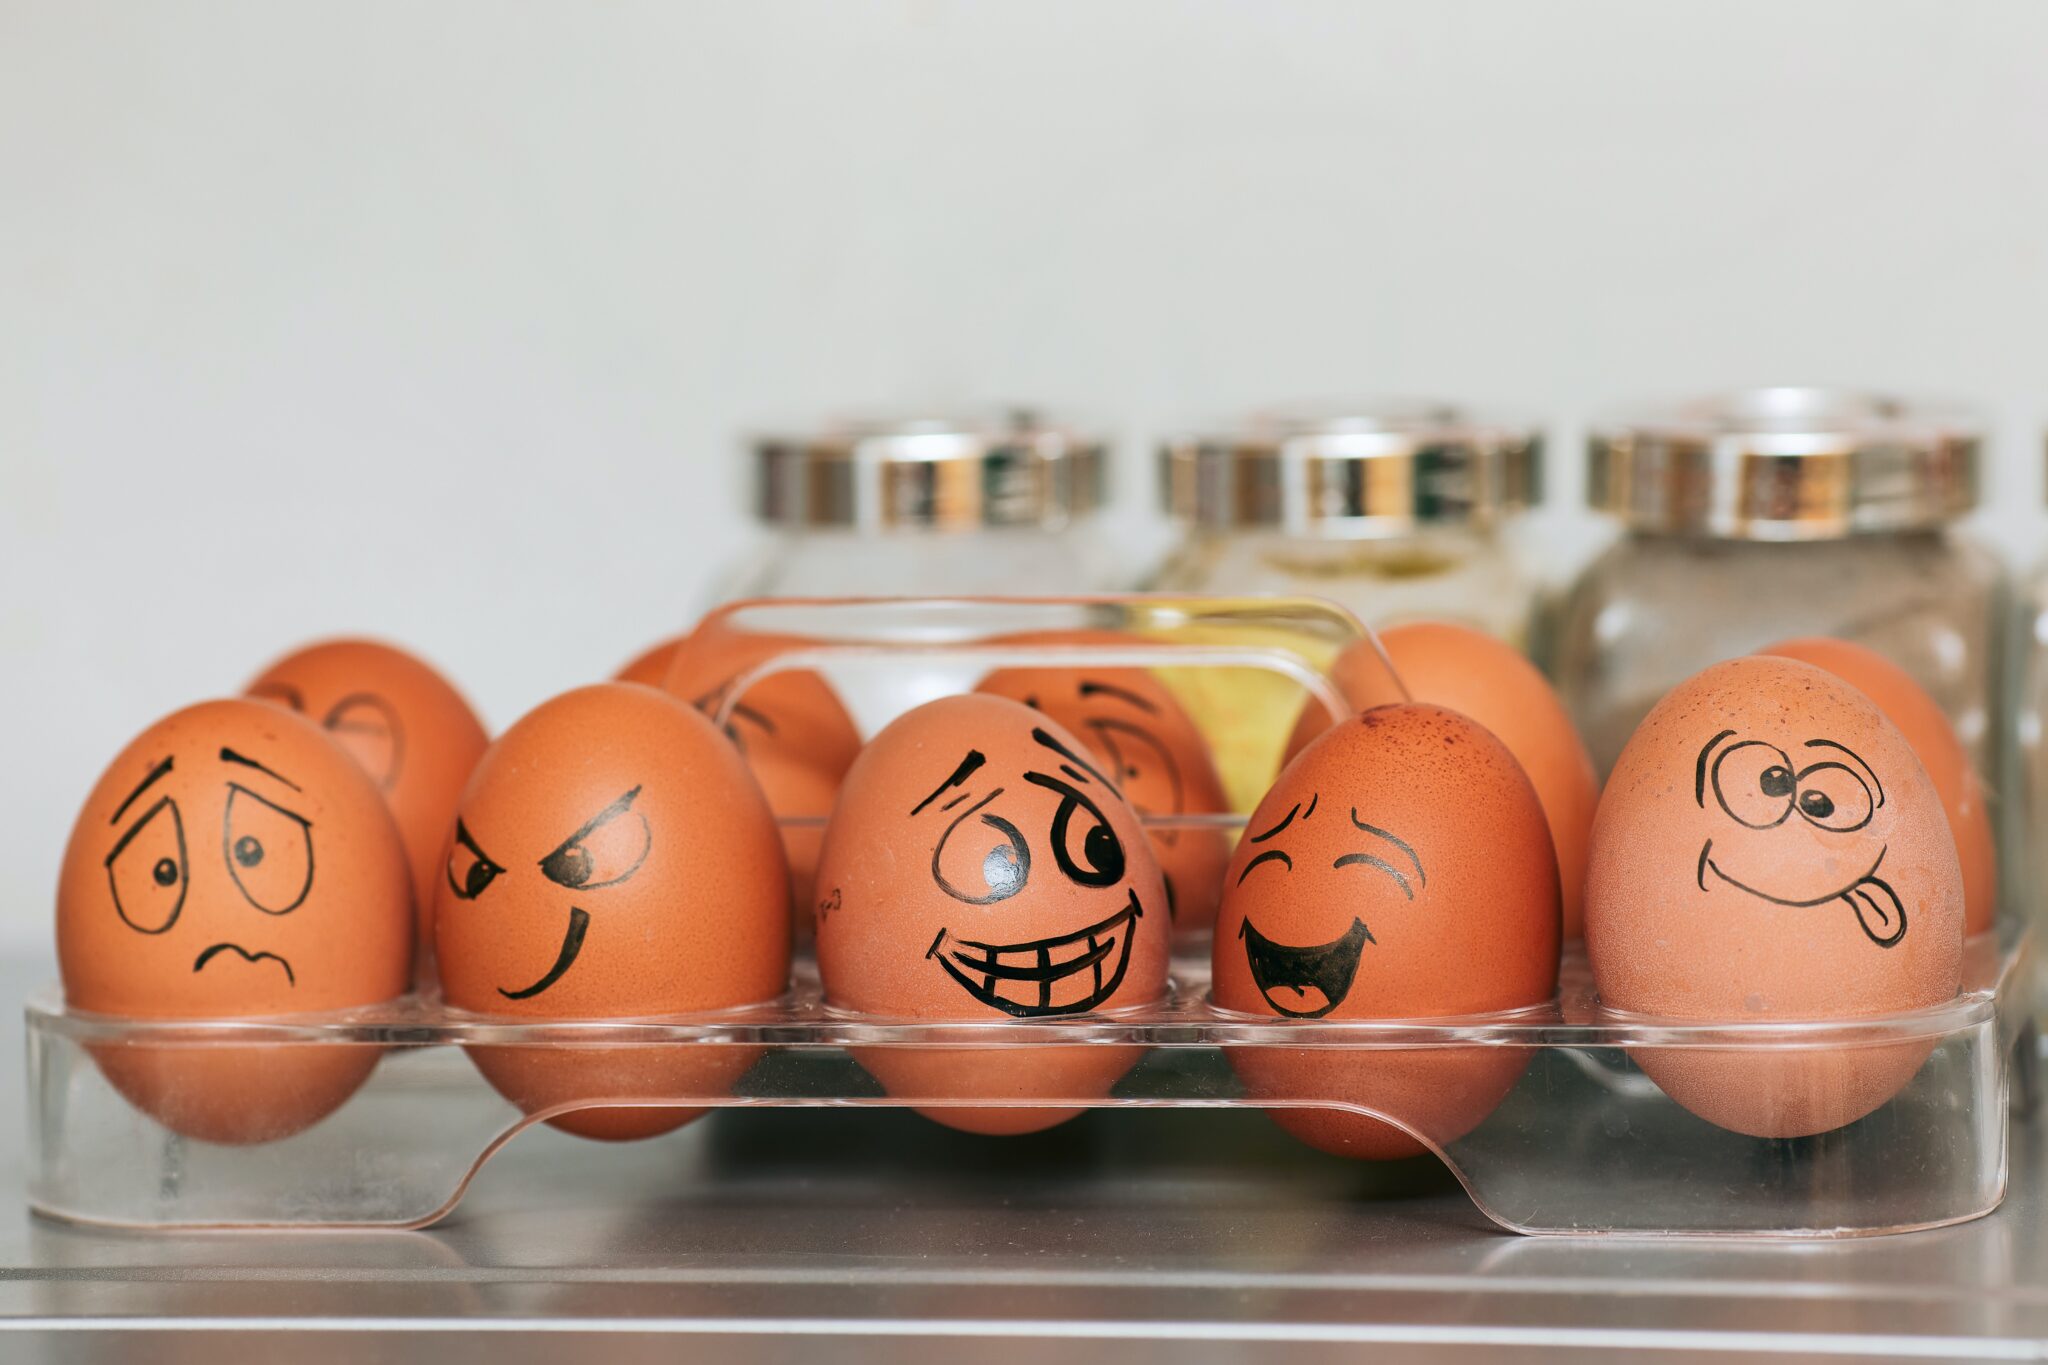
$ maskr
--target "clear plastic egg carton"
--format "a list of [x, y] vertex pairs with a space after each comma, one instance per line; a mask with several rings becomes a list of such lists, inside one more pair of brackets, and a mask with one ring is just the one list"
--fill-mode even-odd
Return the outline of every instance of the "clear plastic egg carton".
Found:
[[[1627, 1015], [1601, 1006], [1577, 946], [1567, 947], [1557, 995], [1545, 1004], [1499, 1014], [1433, 1019], [1284, 1018], [1224, 1011], [1209, 1000], [1207, 940], [1177, 940], [1169, 994], [1148, 1006], [1083, 1015], [939, 1021], [850, 1014], [827, 1005], [805, 954], [782, 1000], [714, 1014], [623, 1020], [517, 1021], [460, 1013], [428, 995], [332, 1015], [174, 1022], [117, 1019], [68, 1010], [54, 986], [27, 1005], [31, 1205], [46, 1216], [123, 1228], [423, 1227], [449, 1214], [488, 1158], [527, 1127], [580, 1110], [874, 1107], [989, 1111], [994, 1101], [946, 1093], [960, 1062], [1068, 1064], [1078, 1049], [1103, 1050], [1116, 1081], [1000, 1103], [1043, 1110], [1164, 1107], [1323, 1110], [1377, 1119], [1443, 1159], [1487, 1217], [1511, 1232], [1558, 1235], [1848, 1237], [1943, 1226], [1988, 1214], [2004, 1196], [2012, 1094], [2029, 1089], [2031, 952], [2023, 932], [2008, 925], [1969, 944], [1961, 993], [1936, 1008], [1852, 1021], [1721, 1023]], [[1256, 802], [1306, 699], [1339, 705], [1319, 670], [1364, 629], [1343, 610], [1313, 600], [1149, 597], [1003, 601], [930, 599], [744, 604], [728, 611], [740, 627], [816, 640], [755, 669], [724, 698], [727, 714], [756, 680], [790, 668], [826, 673], [868, 732], [915, 703], [968, 688], [992, 667], [1151, 667], [1189, 705], [1241, 810]], [[1696, 1054], [1771, 1104], [1770, 1090], [1841, 1073], [1800, 1063], [1867, 1051], [1925, 1059], [1889, 1100], [1849, 1125], [1805, 1138], [1755, 1138], [1716, 1127], [1670, 1100], [1637, 1063]], [[233, 1094], [235, 1077], [362, 1076], [332, 1112], [287, 1137], [228, 1145], [186, 1138], [150, 1116], [181, 1085]], [[491, 1053], [587, 1059], [589, 1076], [635, 1076], [634, 1083], [525, 1113], [483, 1079]], [[1503, 1097], [1469, 1132], [1442, 1130], [1431, 1078], [1445, 1090], [1494, 1084]], [[1150, 815], [1146, 824], [1232, 838], [1243, 815]], [[990, 637], [1080, 628], [1121, 632], [1129, 642], [1043, 643]], [[155, 1102], [138, 1107], [109, 1078], [148, 1075]]]

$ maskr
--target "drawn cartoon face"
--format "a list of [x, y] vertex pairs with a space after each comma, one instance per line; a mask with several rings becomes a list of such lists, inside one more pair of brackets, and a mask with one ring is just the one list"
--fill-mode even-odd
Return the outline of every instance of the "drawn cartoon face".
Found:
[[1406, 704], [1376, 708], [1324, 732], [1282, 773], [1251, 819], [1228, 869], [1212, 950], [1213, 990], [1223, 1007], [1295, 1018], [1406, 1017], [1507, 1008], [1546, 999], [1554, 980], [1561, 927], [1555, 862], [1543, 812], [1530, 784], [1501, 742], [1469, 719], [1437, 706]]
[[788, 952], [786, 877], [772, 816], [735, 752], [702, 717], [664, 693], [633, 684], [601, 684], [559, 696], [523, 718], [489, 750], [463, 794], [447, 847], [436, 913], [440, 972], [449, 1002], [475, 1011], [597, 1017], [714, 1008], [772, 997], [783, 988]]
[[[1135, 809], [1147, 818], [1225, 812], [1229, 805], [1204, 740], [1174, 696], [1147, 671], [1135, 669], [1005, 669], [990, 675], [976, 690], [1012, 698], [1054, 719], [1081, 740]], [[1163, 826], [1146, 830], [1163, 873], [1169, 915], [1178, 929], [1199, 931], [1212, 923], [1231, 840], [1225, 832]]]
[[1108, 776], [1073, 736], [1046, 718], [1006, 698], [970, 696], [943, 699], [908, 713], [876, 738], [856, 764], [827, 837], [820, 875], [819, 967], [833, 1001], [865, 1009], [946, 1017], [990, 1010], [1025, 1018], [1085, 1013], [1122, 1000], [1150, 1000], [1164, 987], [1166, 926], [1163, 886], [1134, 814]]
[[411, 950], [411, 901], [398, 834], [376, 791], [335, 744], [309, 723], [253, 701], [212, 702], [175, 714], [141, 736], [113, 765], [83, 812], [67, 856], [59, 903], [60, 950], [72, 999], [85, 1007], [139, 1014], [237, 1014], [314, 1010], [386, 999], [403, 991]]
[[[1309, 828], [1321, 807], [1320, 793], [1311, 792], [1305, 808], [1297, 801], [1274, 826], [1247, 836], [1247, 843], [1257, 847], [1235, 879], [1240, 887], [1257, 874], [1267, 881], [1287, 877], [1285, 894], [1332, 897], [1332, 889], [1315, 885], [1326, 874], [1321, 866], [1331, 838], [1344, 847], [1327, 860], [1327, 872], [1383, 879], [1382, 883], [1334, 893], [1361, 910], [1375, 901], [1396, 894], [1411, 906], [1428, 887], [1428, 877], [1417, 849], [1397, 835], [1361, 818], [1355, 806], [1348, 811], [1349, 836], [1338, 821], [1323, 817], [1335, 829]], [[1329, 942], [1296, 946], [1277, 942], [1259, 930], [1247, 913], [1238, 930], [1251, 976], [1264, 999], [1276, 1012], [1291, 1017], [1319, 1018], [1335, 1010], [1351, 992], [1366, 944], [1377, 942], [1366, 919], [1357, 913], [1343, 934]], [[1303, 853], [1299, 865], [1290, 848]]]
[[1886, 799], [1883, 783], [1869, 763], [1847, 746], [1825, 737], [1802, 741], [1798, 759], [1775, 744], [1724, 728], [1704, 744], [1697, 755], [1694, 797], [1700, 808], [1725, 817], [1728, 826], [1707, 837], [1699, 850], [1696, 881], [1703, 892], [1716, 883], [1775, 905], [1801, 909], [1840, 904], [1852, 914], [1870, 940], [1882, 949], [1896, 946], [1908, 932], [1907, 910], [1895, 888], [1879, 875], [1887, 850], [1885, 840], [1869, 828]]
[[[391, 703], [372, 691], [346, 693], [315, 718], [355, 759], [381, 790], [389, 791], [397, 784], [405, 755], [405, 726]], [[251, 687], [250, 695], [276, 701], [306, 715], [307, 702], [299, 689], [281, 681], [267, 681]]]

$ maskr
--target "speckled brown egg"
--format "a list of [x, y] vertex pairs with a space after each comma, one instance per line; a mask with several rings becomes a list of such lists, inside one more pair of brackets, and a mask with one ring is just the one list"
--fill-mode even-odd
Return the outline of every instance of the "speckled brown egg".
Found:
[[[1386, 629], [1379, 637], [1411, 700], [1445, 706], [1478, 721], [1505, 744], [1534, 785], [1545, 812], [1559, 866], [1565, 938], [1580, 938], [1587, 846], [1599, 788], [1592, 762], [1560, 698], [1540, 672], [1514, 647], [1474, 629], [1449, 623], [1417, 622]], [[1359, 640], [1339, 654], [1330, 675], [1350, 705], [1359, 710], [1404, 699], [1371, 641]], [[1287, 751], [1290, 758], [1331, 723], [1324, 707], [1312, 701], [1303, 709]]]
[[[796, 929], [801, 937], [809, 935], [816, 865], [825, 821], [833, 810], [841, 779], [861, 748], [859, 733], [832, 686], [815, 671], [794, 670], [771, 675], [748, 687], [733, 709], [724, 731], [744, 757], [783, 828]], [[715, 714], [742, 675], [776, 656], [813, 643], [798, 637], [737, 631], [715, 619], [675, 644], [663, 687], [708, 715]]]
[[[818, 967], [828, 1002], [836, 1008], [889, 1018], [985, 1021], [999, 1037], [1006, 1021], [1056, 1021], [1158, 1000], [1165, 990], [1169, 937], [1163, 883], [1137, 818], [1082, 741], [1049, 717], [1005, 697], [969, 695], [935, 700], [903, 714], [870, 742], [847, 775], [819, 862]], [[1035, 1043], [1006, 1050], [867, 1048], [858, 1057], [891, 1094], [911, 1100], [937, 1121], [978, 1133], [1019, 1133], [1050, 1127], [1079, 1111], [1056, 1101], [1098, 1098], [1137, 1060], [1138, 1049], [1118, 1045], [1056, 1046]], [[963, 1100], [1005, 1102], [1016, 1107], [946, 1107]]]
[[430, 915], [447, 828], [458, 794], [489, 740], [483, 725], [464, 697], [432, 666], [404, 650], [371, 640], [340, 639], [309, 645], [271, 664], [245, 690], [247, 695], [277, 702], [313, 719], [350, 752], [375, 783], [391, 809], [407, 848], [419, 921], [416, 940], [423, 950], [431, 945]]
[[1805, 637], [1776, 643], [1757, 653], [1794, 659], [1819, 667], [1846, 681], [1873, 702], [1902, 733], [1932, 780], [1956, 841], [1963, 879], [1966, 929], [1971, 935], [1991, 929], [1998, 898], [1996, 849], [1985, 789], [1958, 734], [1939, 704], [1902, 668], [1866, 646], [1824, 637]]
[[[391, 1000], [407, 988], [412, 952], [412, 908], [404, 848], [389, 812], [372, 782], [319, 726], [272, 705], [223, 699], [182, 709], [147, 729], [115, 759], [86, 800], [65, 853], [56, 901], [58, 953], [67, 1001], [73, 1008], [142, 1019], [223, 1019], [330, 1011]], [[221, 1143], [264, 1142], [305, 1128], [348, 1099], [373, 1067], [378, 1053], [370, 1047], [281, 1045], [198, 1049], [107, 1048], [95, 1054], [108, 1080], [138, 1107], [185, 1136]]]
[[[1438, 705], [1398, 704], [1370, 709], [1323, 732], [1289, 764], [1252, 817], [1227, 871], [1212, 952], [1213, 998], [1223, 1009], [1296, 1020], [1397, 1019], [1490, 1013], [1543, 1004], [1556, 990], [1561, 930], [1557, 871], [1544, 811], [1530, 782], [1505, 745], [1475, 721]], [[1254, 1099], [1334, 1099], [1384, 1115], [1401, 1126], [1334, 1109], [1272, 1109], [1275, 1120], [1308, 1144], [1336, 1154], [1372, 1159], [1404, 1157], [1463, 1137], [1496, 1107], [1526, 1067], [1528, 1053], [1515, 1049], [1435, 1049], [1410, 1053], [1289, 1050], [1248, 1046], [1230, 1049], [1229, 1058]]]
[[[1849, 1019], [1933, 1005], [1954, 997], [1960, 980], [1964, 919], [1962, 873], [1938, 794], [1904, 737], [1867, 697], [1834, 675], [1790, 659], [1755, 656], [1715, 664], [1672, 690], [1636, 729], [1609, 778], [1595, 821], [1588, 878], [1586, 936], [1590, 963], [1602, 1002], [1621, 1010], [1679, 1019], [1733, 1022]], [[1716, 1125], [1756, 1136], [1793, 1137], [1840, 1127], [1882, 1105], [1912, 1078], [1930, 1045], [1806, 1050], [1781, 1045], [1767, 1052], [1640, 1049], [1634, 1058], [1672, 1099]]]
[[[739, 754], [701, 714], [664, 692], [637, 684], [604, 683], [573, 690], [544, 703], [511, 727], [486, 753], [461, 796], [435, 915], [442, 986], [450, 1005], [482, 1014], [544, 1020], [626, 1018], [717, 1010], [776, 998], [786, 987], [790, 953], [786, 872], [774, 819]], [[491, 1083], [527, 1113], [553, 1112], [555, 1126], [586, 1136], [624, 1140], [666, 1131], [698, 1115], [699, 1107], [558, 1107], [612, 1099], [648, 1102], [722, 1095], [758, 1054], [748, 1047], [646, 1045], [611, 1048], [474, 1046], [470, 1053]]]
[[[985, 677], [976, 690], [1017, 700], [1049, 716], [1081, 740], [1141, 817], [1161, 818], [1228, 812], [1229, 805], [1204, 739], [1174, 695], [1147, 670], [1131, 668], [1003, 668]], [[1229, 832], [1168, 827], [1148, 827], [1147, 834], [1163, 877], [1168, 910], [1177, 935], [1207, 941], [1233, 839]], [[1023, 642], [1135, 646], [1132, 641], [1109, 632], [1071, 632], [1014, 638]]]

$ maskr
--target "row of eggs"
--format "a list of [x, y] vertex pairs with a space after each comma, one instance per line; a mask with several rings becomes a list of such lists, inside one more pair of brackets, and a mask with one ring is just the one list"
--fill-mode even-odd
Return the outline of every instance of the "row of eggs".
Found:
[[[1353, 716], [1303, 709], [1282, 770], [1232, 849], [1208, 832], [1142, 827], [1139, 813], [1220, 811], [1226, 805], [1200, 732], [1146, 669], [1008, 669], [903, 715], [865, 744], [826, 681], [785, 671], [727, 699], [734, 679], [795, 641], [705, 628], [535, 709], [493, 742], [454, 688], [410, 654], [364, 641], [317, 644], [266, 669], [243, 698], [202, 703], [159, 721], [114, 761], [86, 804], [67, 850], [58, 897], [59, 962], [73, 1007], [135, 1018], [227, 1018], [341, 1009], [393, 1000], [427, 972], [456, 1009], [536, 1020], [663, 1016], [773, 1000], [787, 988], [793, 936], [813, 932], [827, 1001], [866, 1014], [929, 1019], [1073, 1017], [1159, 999], [1174, 937], [1208, 932], [1217, 1007], [1283, 1019], [1438, 1018], [1540, 1005], [1555, 993], [1561, 940], [1583, 934], [1602, 1000], [1623, 1011], [1720, 1020], [1850, 1017], [1930, 1005], [1956, 992], [1964, 934], [1988, 926], [1995, 889], [1988, 821], [1964, 752], [1938, 708], [1898, 669], [1855, 645], [1805, 640], [1711, 668], [1673, 691], [1636, 732], [1602, 795], [1583, 747], [1543, 677], [1508, 647], [1459, 627], [1417, 623], [1347, 649], [1331, 670]], [[306, 1127], [346, 1099], [376, 1060], [370, 1049], [340, 1047], [253, 1075], [243, 1048], [208, 1057], [98, 1056], [113, 1084], [168, 1127], [211, 1141], [260, 1141]], [[1769, 1137], [1823, 1131], [1875, 1109], [1911, 1077], [1927, 1046], [1761, 1061], [1707, 1051], [1639, 1059], [1671, 1096], [1712, 1123]], [[1344, 1099], [1447, 1142], [1483, 1120], [1527, 1063], [1517, 1049], [1456, 1049], [1332, 1059], [1328, 1052], [1237, 1049], [1231, 1058], [1253, 1096]], [[1129, 1047], [870, 1051], [860, 1059], [895, 1094], [989, 1102], [927, 1112], [978, 1132], [1028, 1132], [1070, 1115], [1045, 1101], [1104, 1093], [1137, 1058]], [[743, 1049], [478, 1049], [473, 1054], [491, 1082], [529, 1113], [591, 1097], [701, 1095], [729, 1084], [754, 1058]], [[1281, 1107], [1274, 1116], [1312, 1145], [1367, 1158], [1415, 1152], [1413, 1137], [1356, 1114]], [[557, 1125], [593, 1137], [640, 1137], [687, 1121], [688, 1111], [610, 1107], [557, 1114]], [[832, 811], [823, 831], [774, 816]]]

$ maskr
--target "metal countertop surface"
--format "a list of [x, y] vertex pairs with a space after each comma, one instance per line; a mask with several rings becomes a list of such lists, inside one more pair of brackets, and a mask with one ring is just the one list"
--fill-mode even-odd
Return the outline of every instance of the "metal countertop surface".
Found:
[[23, 1206], [21, 998], [51, 974], [47, 963], [13, 961], [0, 970], [7, 1007], [0, 1093], [15, 1097], [16, 1119], [0, 1127], [0, 1175], [11, 1210], [0, 1218], [0, 1358], [8, 1362], [219, 1361], [226, 1357], [512, 1365], [557, 1357], [762, 1362], [813, 1357], [829, 1336], [837, 1359], [954, 1362], [967, 1349], [986, 1361], [1323, 1361], [1373, 1343], [1375, 1361], [1725, 1359], [2048, 1359], [2048, 1123], [2017, 1125], [2009, 1201], [1992, 1217], [1946, 1230], [1834, 1243], [1526, 1239], [1495, 1230], [1433, 1160], [1371, 1167], [1302, 1149], [1255, 1112], [1094, 1112], [1037, 1138], [976, 1139], [896, 1111], [758, 1111], [717, 1114], [665, 1137], [621, 1147], [530, 1131], [491, 1161], [451, 1219], [425, 1232], [128, 1234], [74, 1228], [32, 1217]]

